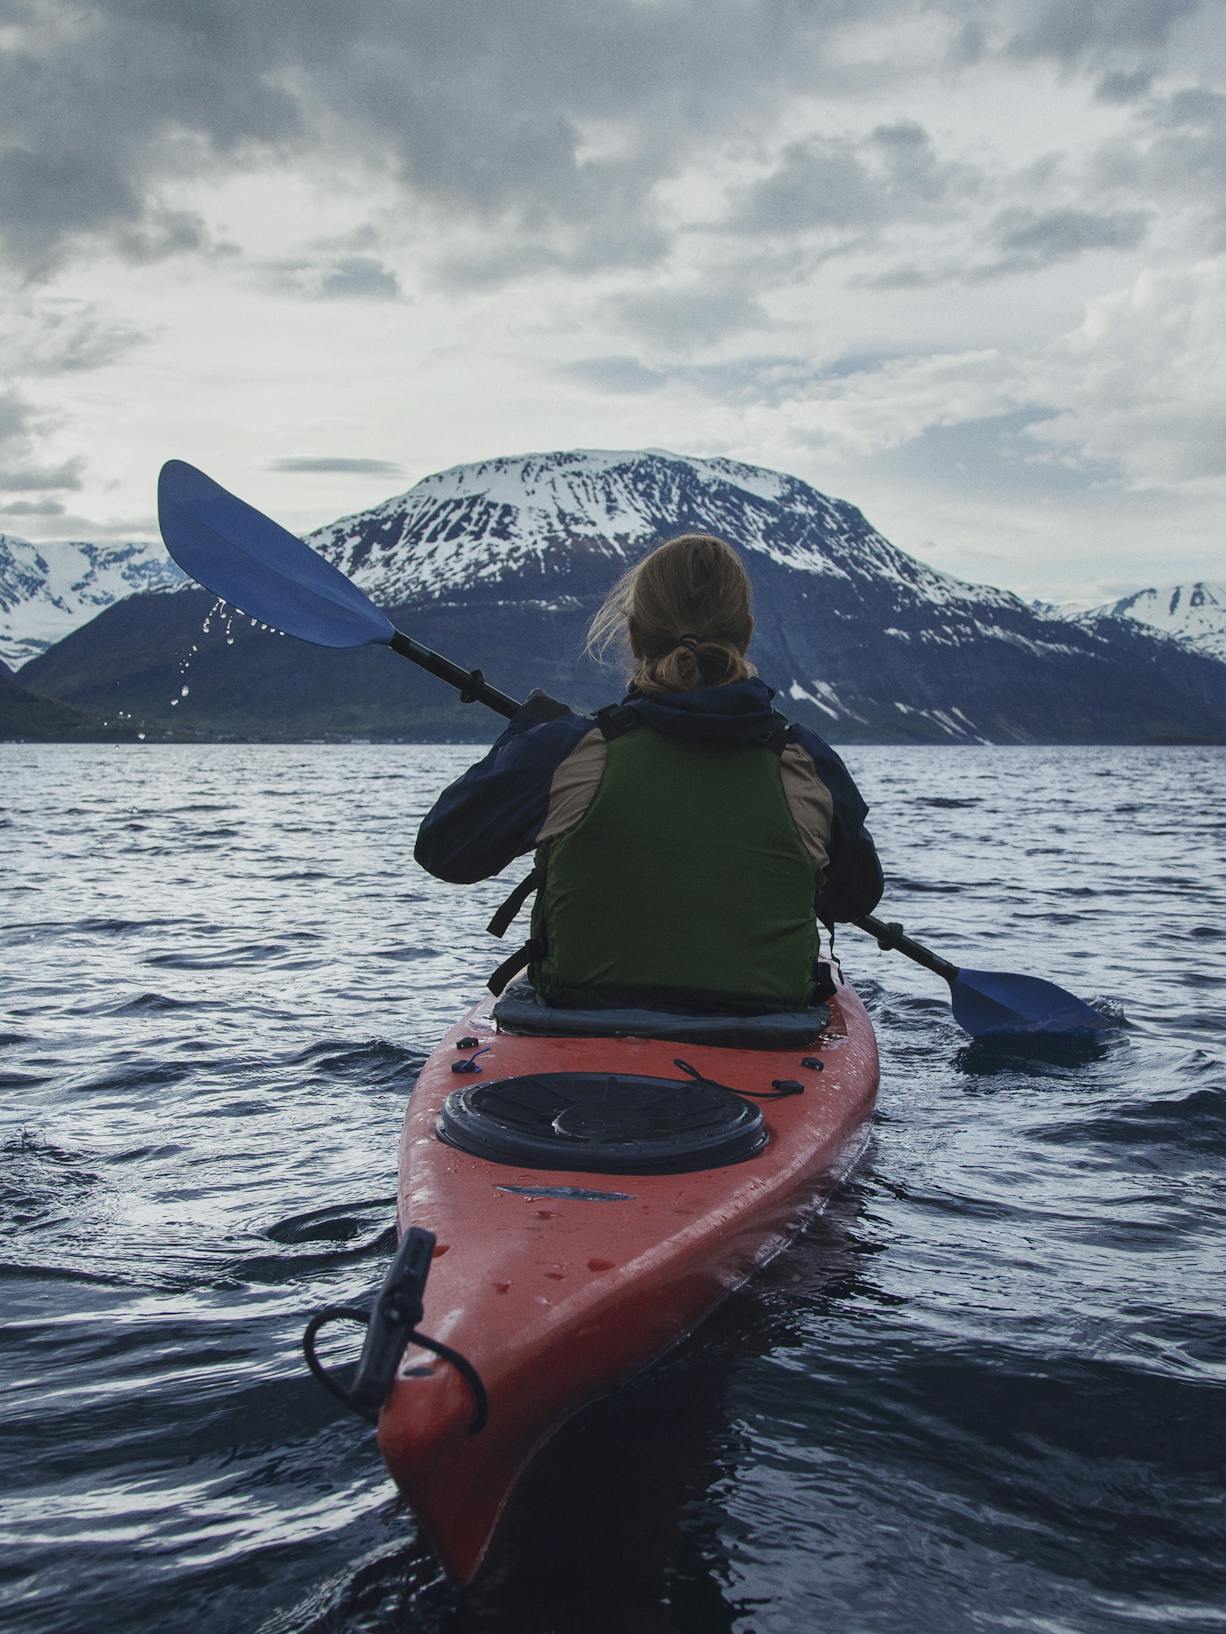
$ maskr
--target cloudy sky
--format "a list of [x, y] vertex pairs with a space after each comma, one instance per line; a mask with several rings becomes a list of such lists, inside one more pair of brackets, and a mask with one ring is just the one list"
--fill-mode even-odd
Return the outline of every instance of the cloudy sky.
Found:
[[298, 532], [375, 503], [440, 467], [494, 455], [579, 446], [722, 454], [791, 472], [859, 505], [892, 541], [946, 570], [1036, 596], [1090, 597], [1187, 577], [1226, 577], [1226, 6], [1215, 0], [355, 0], [0, 0], [0, 531], [32, 539], [152, 537], [155, 472], [167, 456], [188, 458]]

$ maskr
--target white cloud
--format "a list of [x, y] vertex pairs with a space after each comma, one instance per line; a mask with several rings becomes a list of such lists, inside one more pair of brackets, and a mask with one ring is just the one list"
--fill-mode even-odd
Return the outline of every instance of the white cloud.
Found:
[[1053, 346], [1032, 372], [1033, 390], [1058, 409], [1056, 417], [1031, 427], [1027, 434], [1038, 443], [1077, 460], [1110, 461], [1134, 487], [1171, 487], [1226, 483], [1226, 266], [1215, 260], [1172, 272], [1145, 270], [1130, 287], [1092, 300], [1078, 329]]

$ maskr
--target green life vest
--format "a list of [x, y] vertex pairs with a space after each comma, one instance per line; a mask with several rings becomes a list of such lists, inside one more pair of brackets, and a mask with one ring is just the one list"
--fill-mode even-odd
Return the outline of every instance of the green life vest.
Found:
[[779, 755], [769, 746], [710, 746], [665, 736], [644, 725], [609, 740], [604, 773], [590, 805], [578, 823], [537, 852], [538, 890], [532, 924], [536, 957], [529, 974], [536, 989], [548, 1003], [602, 1005], [655, 1001], [761, 1010], [794, 1010], [812, 1003], [818, 945], [814, 909], [819, 869], [798, 834], [781, 782]]

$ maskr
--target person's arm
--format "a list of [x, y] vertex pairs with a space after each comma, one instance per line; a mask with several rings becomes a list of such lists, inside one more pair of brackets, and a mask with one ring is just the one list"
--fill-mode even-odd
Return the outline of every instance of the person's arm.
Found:
[[516, 857], [532, 850], [548, 811], [551, 784], [555, 771], [592, 726], [591, 720], [566, 710], [541, 694], [532, 694], [483, 758], [443, 792], [420, 826], [415, 847], [415, 860], [432, 875], [454, 883], [472, 883], [498, 873]]
[[868, 808], [839, 754], [807, 727], [792, 725], [788, 736], [802, 745], [812, 758], [818, 775], [831, 794], [833, 808], [827, 875], [816, 901], [817, 918], [828, 926], [838, 921], [851, 921], [871, 912], [880, 900], [884, 887], [882, 870], [872, 837], [864, 825]]

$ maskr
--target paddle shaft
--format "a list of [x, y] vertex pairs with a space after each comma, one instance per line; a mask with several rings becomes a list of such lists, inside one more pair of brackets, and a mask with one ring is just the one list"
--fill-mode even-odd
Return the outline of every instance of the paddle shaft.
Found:
[[508, 719], [521, 707], [516, 700], [487, 683], [480, 668], [467, 670], [456, 664], [397, 630], [389, 644], [391, 649], [460, 691], [462, 702], [480, 702]]
[[885, 950], [897, 950], [915, 962], [936, 973], [951, 983], [959, 974], [959, 967], [940, 957], [904, 933], [901, 924], [894, 922], [884, 922], [870, 914], [851, 921], [859, 928], [876, 938], [880, 947]]

